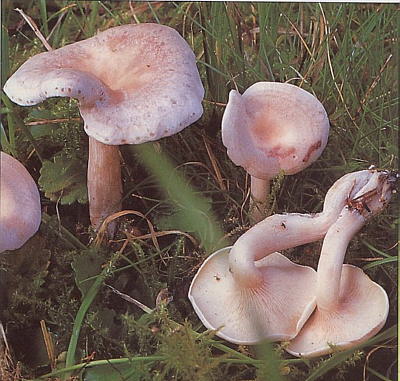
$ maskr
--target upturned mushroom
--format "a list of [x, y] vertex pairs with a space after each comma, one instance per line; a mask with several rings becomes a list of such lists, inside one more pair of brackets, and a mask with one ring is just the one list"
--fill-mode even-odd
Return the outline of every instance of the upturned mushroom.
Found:
[[163, 25], [147, 23], [148, 24], [128, 25], [111, 28], [91, 38], [54, 50], [36, 55], [23, 64], [6, 82], [4, 90], [13, 102], [23, 106], [31, 106], [51, 97], [70, 97], [78, 99], [80, 112], [84, 122], [84, 128], [89, 137], [88, 188], [90, 217], [92, 225], [97, 228], [105, 217], [121, 209], [122, 186], [118, 144], [139, 144], [175, 134], [199, 119], [203, 111], [201, 104], [204, 92], [197, 68], [194, 54], [185, 40], [172, 28]]
[[321, 239], [329, 228], [337, 219], [349, 196], [353, 196], [369, 182], [371, 172], [366, 170], [348, 174], [336, 181], [326, 194], [323, 211], [314, 215], [290, 213], [273, 215], [255, 225], [239, 238], [233, 246], [219, 250], [207, 258], [195, 276], [189, 290], [189, 298], [202, 323], [209, 329], [217, 330], [216, 334], [228, 341], [239, 344], [254, 344], [264, 339], [275, 341], [288, 340], [296, 336], [315, 308], [316, 302], [316, 272], [311, 268], [294, 264], [276, 251], [293, 247]]
[[14, 250], [19, 248], [32, 236], [36, 233], [39, 227], [41, 219], [41, 209], [39, 192], [35, 182], [24, 166], [17, 160], [4, 152], [0, 152], [0, 252], [7, 250]]
[[232, 90], [229, 95], [229, 100], [222, 119], [222, 139], [229, 157], [235, 164], [243, 167], [251, 175], [251, 188], [250, 219], [255, 223], [266, 217], [265, 210], [270, 189], [270, 180], [282, 171], [287, 175], [295, 174], [307, 167], [319, 157], [327, 144], [329, 129], [329, 121], [323, 105], [312, 95], [306, 91], [296, 86], [284, 83], [266, 82], [258, 82], [249, 87], [242, 95], [237, 90]]
[[352, 238], [370, 218], [380, 212], [390, 200], [392, 192], [392, 185], [395, 179], [393, 175], [385, 171], [379, 172], [371, 173], [369, 182], [351, 198], [341, 212], [337, 220], [329, 229], [324, 239], [317, 271], [317, 284], [316, 299], [317, 307], [298, 335], [290, 343], [286, 350], [295, 356], [312, 357], [328, 354], [338, 350], [348, 349], [366, 341], [377, 333], [384, 325], [388, 314], [389, 304], [386, 292], [380, 285], [374, 282], [359, 268], [351, 265], [343, 265], [344, 257], [349, 243]]

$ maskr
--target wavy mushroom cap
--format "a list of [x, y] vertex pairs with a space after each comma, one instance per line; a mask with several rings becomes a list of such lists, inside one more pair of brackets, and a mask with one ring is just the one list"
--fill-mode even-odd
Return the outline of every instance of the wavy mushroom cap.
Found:
[[0, 252], [7, 250], [14, 250], [22, 246], [32, 235], [36, 233], [39, 227], [41, 219], [41, 212], [40, 197], [38, 189], [34, 181], [27, 170], [20, 162], [4, 152], [0, 152], [0, 196]]
[[267, 179], [278, 174], [282, 170], [287, 174], [295, 174], [308, 166], [320, 156], [327, 143], [329, 131], [329, 121], [325, 110], [321, 103], [312, 95], [306, 91], [296, 86], [284, 83], [266, 82], [258, 82], [251, 86], [241, 95], [235, 90], [230, 91], [229, 100], [222, 119], [222, 139], [231, 160], [237, 165], [241, 166], [251, 175], [260, 179]]
[[286, 350], [295, 356], [312, 357], [320, 356], [331, 353], [337, 350], [344, 350], [356, 346], [374, 336], [384, 326], [389, 310], [389, 303], [387, 294], [381, 286], [374, 282], [360, 269], [351, 265], [343, 265], [340, 287], [339, 300], [337, 307], [331, 311], [321, 309], [317, 307], [298, 335], [292, 340]]
[[314, 309], [315, 305], [316, 272], [311, 268], [295, 264], [282, 255], [276, 252], [260, 260], [256, 261], [256, 265], [262, 272], [264, 280], [262, 285], [252, 288], [241, 287], [233, 278], [229, 266], [229, 254], [231, 246], [217, 251], [204, 262], [192, 282], [189, 292], [189, 298], [197, 314], [204, 325], [210, 329], [217, 330], [217, 335], [227, 341], [239, 344], [254, 344], [266, 339], [275, 341], [292, 339], [298, 333]]
[[11, 77], [4, 86], [4, 90], [11, 100], [20, 105], [26, 106], [36, 104], [50, 97], [59, 96], [73, 97], [79, 99], [79, 108], [85, 123], [85, 129], [88, 135], [105, 144], [137, 144], [172, 135], [199, 119], [203, 111], [201, 103], [204, 95], [204, 91], [196, 65], [194, 53], [178, 32], [169, 27], [157, 24], [146, 23], [137, 25], [127, 25], [111, 28], [91, 38], [65, 46], [59, 49], [39, 54], [26, 61]]

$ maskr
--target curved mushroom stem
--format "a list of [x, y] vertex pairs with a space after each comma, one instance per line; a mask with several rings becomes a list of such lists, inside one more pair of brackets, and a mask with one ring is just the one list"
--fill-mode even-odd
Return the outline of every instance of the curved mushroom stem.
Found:
[[255, 224], [267, 217], [267, 208], [269, 200], [270, 188], [270, 179], [261, 179], [251, 176], [250, 195], [250, 210], [249, 215], [251, 223]]
[[260, 271], [255, 265], [255, 261], [275, 252], [318, 240], [322, 238], [330, 226], [337, 218], [337, 213], [320, 213], [313, 216], [306, 214], [289, 214], [285, 215], [277, 214], [267, 218], [250, 229], [238, 239], [230, 251], [229, 258], [230, 270], [234, 279], [242, 286], [250, 288], [259, 287], [263, 277]]
[[392, 187], [397, 176], [387, 172], [374, 172], [367, 183], [353, 198], [348, 201], [347, 205], [342, 211], [338, 219], [329, 229], [324, 240], [318, 265], [317, 274], [317, 308], [324, 310], [333, 310], [339, 302], [339, 295], [341, 276], [344, 258], [348, 245], [353, 236], [358, 232], [367, 221], [367, 219], [380, 212], [387, 204], [390, 200], [392, 192]]
[[356, 210], [352, 211], [345, 209], [339, 218], [329, 229], [324, 239], [317, 271], [317, 305], [319, 309], [328, 310], [334, 310], [339, 302], [339, 295], [341, 275], [344, 259], [348, 245], [353, 236], [360, 230], [367, 220]]
[[[89, 213], [92, 226], [97, 230], [106, 217], [113, 213], [121, 210], [122, 187], [121, 176], [121, 170], [119, 152], [118, 146], [106, 145], [89, 136], [89, 149], [88, 172], [87, 181], [89, 204]], [[110, 238], [114, 233], [115, 227], [115, 223], [111, 222], [108, 227], [108, 231]]]
[[345, 205], [350, 202], [362, 192], [374, 191], [381, 174], [367, 170], [347, 174], [336, 181], [326, 194], [323, 211], [314, 215], [293, 213], [289, 214], [279, 214], [273, 215], [258, 223], [239, 238], [230, 251], [229, 258], [230, 270], [233, 274], [233, 278], [243, 286], [249, 288], [258, 287], [263, 278], [254, 262], [275, 252], [322, 239], [332, 224], [334, 224]]

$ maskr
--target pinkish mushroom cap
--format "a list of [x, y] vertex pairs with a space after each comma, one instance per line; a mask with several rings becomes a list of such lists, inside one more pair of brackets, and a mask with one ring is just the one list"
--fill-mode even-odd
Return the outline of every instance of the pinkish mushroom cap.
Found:
[[262, 285], [258, 285], [252, 288], [244, 287], [233, 279], [229, 264], [229, 252], [232, 247], [226, 247], [212, 254], [203, 264], [194, 278], [189, 291], [189, 298], [197, 314], [204, 325], [210, 329], [217, 330], [217, 335], [228, 341], [239, 344], [254, 344], [259, 342], [263, 339], [268, 339], [273, 341], [288, 340], [297, 334], [315, 308], [315, 297], [316, 275], [312, 268], [295, 264], [284, 256], [276, 252], [269, 255], [255, 262], [256, 266], [262, 273], [264, 281]]
[[348, 200], [348, 204], [341, 212], [337, 220], [329, 229], [324, 239], [317, 271], [317, 307], [313, 314], [296, 337], [291, 342], [286, 350], [293, 355], [307, 357], [314, 357], [353, 347], [364, 342], [376, 334], [384, 326], [389, 310], [389, 302], [386, 292], [381, 286], [374, 282], [359, 268], [349, 265], [342, 265], [346, 250], [351, 239], [372, 216], [380, 212], [390, 201], [393, 183], [395, 179], [389, 172], [370, 171], [370, 179], [364, 187]]
[[[89, 151], [88, 179], [89, 212], [92, 225], [97, 229], [106, 217], [121, 209], [121, 194], [122, 188], [118, 144], [139, 144], [175, 134], [201, 117], [203, 110], [201, 104], [204, 92], [197, 68], [194, 54], [188, 44], [174, 29], [162, 25], [150, 24], [128, 25], [111, 28], [91, 38], [65, 46], [59, 49], [36, 55], [24, 63], [6, 82], [4, 90], [11, 100], [20, 105], [25, 106], [36, 104], [50, 97], [64, 96], [78, 99], [80, 112], [84, 121], [84, 127], [90, 138]], [[113, 235], [115, 223], [109, 225], [109, 236]]]
[[11, 100], [20, 105], [26, 106], [36, 104], [50, 97], [63, 96], [78, 98], [81, 115], [85, 122], [85, 129], [88, 135], [105, 144], [117, 145], [122, 144], [137, 144], [158, 139], [175, 134], [198, 119], [202, 114], [202, 100], [204, 91], [196, 65], [195, 56], [187, 43], [174, 29], [161, 25], [148, 23], [136, 25], [127, 25], [111, 28], [91, 38], [65, 46], [59, 49], [39, 54], [31, 58], [20, 67], [5, 84], [4, 90]]
[[385, 323], [389, 309], [389, 302], [386, 292], [381, 286], [374, 282], [360, 269], [351, 265], [343, 265], [339, 296], [340, 304], [333, 310], [316, 309], [304, 326], [297, 337], [292, 340], [286, 350], [295, 356], [310, 357], [315, 357], [350, 348], [366, 341], [380, 331]]
[[27, 170], [20, 162], [4, 152], [0, 152], [0, 196], [0, 252], [7, 250], [15, 250], [22, 246], [32, 235], [36, 233], [40, 225], [41, 217], [40, 195], [37, 186]]
[[284, 83], [266, 82], [259, 82], [252, 85], [241, 95], [235, 90], [230, 91], [229, 100], [222, 121], [222, 138], [230, 159], [237, 165], [241, 165], [252, 177], [268, 180], [283, 170], [285, 174], [295, 174], [308, 166], [320, 156], [327, 143], [329, 131], [329, 121], [323, 105], [312, 95], [306, 91], [296, 86]]
[[211, 329], [218, 330], [217, 335], [231, 342], [242, 344], [253, 344], [267, 338], [271, 340], [285, 340], [296, 335], [313, 310], [316, 296], [316, 275], [314, 270], [307, 267], [296, 265], [275, 251], [286, 249], [321, 239], [337, 220], [349, 197], [357, 197], [358, 192], [367, 190], [374, 172], [366, 170], [348, 174], [336, 181], [326, 194], [323, 211], [312, 215], [295, 213], [273, 215], [256, 224], [238, 239], [232, 248], [226, 248], [218, 251], [206, 259], [194, 278], [189, 291], [189, 297], [196, 312], [205, 326]]

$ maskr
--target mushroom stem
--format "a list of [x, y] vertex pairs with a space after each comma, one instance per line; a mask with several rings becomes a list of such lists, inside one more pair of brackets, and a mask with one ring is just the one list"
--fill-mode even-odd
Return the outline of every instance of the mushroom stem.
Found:
[[[87, 182], [89, 203], [89, 211], [91, 224], [97, 230], [106, 217], [113, 213], [121, 210], [122, 187], [121, 176], [121, 170], [119, 152], [118, 146], [106, 145], [89, 136], [89, 149], [88, 172]], [[115, 224], [111, 223], [108, 228], [108, 232], [111, 237], [114, 234]]]
[[321, 239], [337, 217], [337, 214], [333, 213], [328, 214], [320, 213], [313, 216], [306, 214], [289, 214], [285, 215], [279, 214], [274, 215], [267, 218], [250, 229], [238, 239], [230, 251], [229, 258], [230, 270], [234, 278], [241, 286], [250, 288], [259, 287], [263, 277], [260, 271], [255, 265], [255, 261], [263, 258], [275, 252], [298, 246]]
[[339, 295], [341, 276], [345, 254], [349, 243], [352, 238], [372, 216], [380, 212], [387, 204], [390, 200], [395, 176], [385, 171], [381, 172], [378, 171], [371, 174], [370, 178], [363, 188], [347, 201], [347, 205], [341, 212], [337, 220], [329, 229], [324, 240], [318, 265], [317, 276], [317, 305], [319, 309], [326, 310], [334, 310], [337, 306], [339, 302]]
[[277, 251], [283, 250], [322, 239], [332, 224], [337, 220], [340, 213], [351, 196], [355, 197], [360, 190], [366, 188], [374, 174], [367, 170], [347, 174], [336, 181], [326, 194], [323, 211], [314, 215], [293, 213], [287, 214], [276, 214], [269, 217], [255, 225], [238, 239], [230, 251], [229, 258], [230, 270], [235, 280], [241, 285], [249, 288], [258, 287], [263, 278], [261, 272], [256, 266], [255, 262]]
[[317, 271], [317, 304], [319, 309], [326, 310], [334, 310], [339, 303], [339, 294], [341, 277], [344, 259], [348, 245], [353, 236], [360, 230], [367, 220], [356, 210], [350, 211], [346, 208], [338, 219], [329, 229], [324, 239]]
[[251, 175], [250, 197], [251, 195], [250, 204], [250, 211], [249, 216], [252, 224], [255, 224], [267, 217], [267, 208], [269, 199], [270, 187], [270, 178], [265, 179], [260, 179]]

